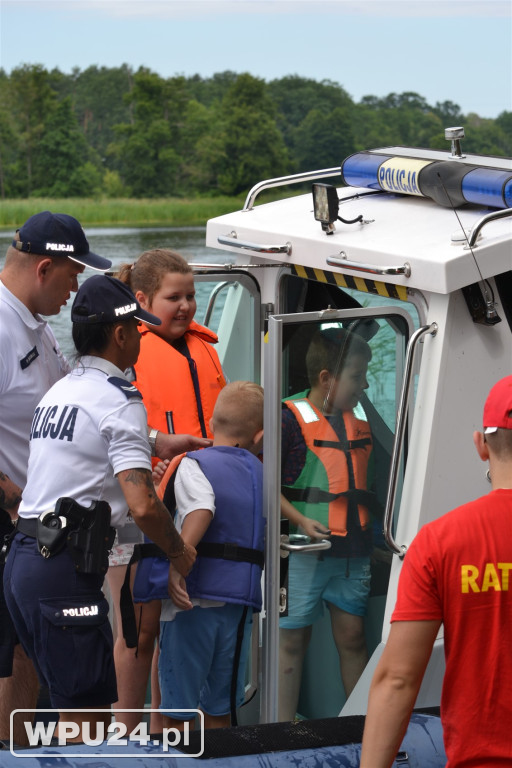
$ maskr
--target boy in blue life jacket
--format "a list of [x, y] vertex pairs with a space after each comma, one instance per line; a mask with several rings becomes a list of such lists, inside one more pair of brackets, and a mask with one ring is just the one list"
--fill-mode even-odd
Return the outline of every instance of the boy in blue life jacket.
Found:
[[[263, 432], [263, 389], [257, 384], [239, 381], [228, 384], [220, 391], [210, 423], [214, 438], [212, 447], [186, 454], [179, 463], [174, 482], [176, 505], [176, 526], [186, 543], [197, 545], [198, 557], [189, 577], [183, 579], [171, 564], [169, 590], [172, 600], [164, 600], [161, 615], [159, 677], [162, 696], [161, 710], [202, 709], [206, 728], [230, 726], [236, 707], [243, 702], [245, 666], [248, 654], [253, 613], [262, 610], [261, 577], [263, 564], [264, 522], [262, 511], [263, 466], [257, 456], [261, 452]], [[163, 713], [164, 726], [183, 729], [185, 721], [193, 719], [193, 713], [174, 713], [170, 718]], [[174, 470], [171, 464], [166, 474]]]
[[284, 400], [282, 416], [282, 514], [290, 520], [290, 533], [299, 529], [313, 540], [329, 537], [331, 550], [290, 553], [288, 579], [288, 615], [280, 619], [280, 643], [279, 720], [293, 720], [296, 714], [300, 690], [302, 669], [314, 622], [322, 616], [324, 602], [330, 613], [333, 637], [339, 657], [342, 683], [348, 698], [367, 662], [367, 652], [364, 634], [364, 618], [370, 586], [370, 556], [372, 549], [372, 535], [369, 510], [375, 499], [367, 489], [367, 468], [372, 449], [372, 436], [361, 407], [356, 418], [354, 413], [363, 392], [369, 386], [366, 378], [371, 352], [366, 340], [342, 328], [328, 328], [315, 332], [306, 355], [306, 367], [311, 388]]

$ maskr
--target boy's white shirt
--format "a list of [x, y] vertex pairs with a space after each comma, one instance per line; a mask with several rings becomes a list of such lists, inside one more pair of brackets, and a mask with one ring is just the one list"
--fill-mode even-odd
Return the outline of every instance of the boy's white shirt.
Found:
[[[215, 512], [215, 498], [212, 486], [195, 460], [184, 456], [180, 463], [176, 475], [174, 486], [177, 510], [175, 521], [176, 529], [181, 532], [184, 520], [189, 513], [198, 509], [209, 509], [213, 516]], [[162, 600], [161, 621], [172, 621], [180, 610], [171, 599]], [[203, 608], [224, 606], [224, 602], [210, 600], [201, 598], [191, 600], [192, 604]]]

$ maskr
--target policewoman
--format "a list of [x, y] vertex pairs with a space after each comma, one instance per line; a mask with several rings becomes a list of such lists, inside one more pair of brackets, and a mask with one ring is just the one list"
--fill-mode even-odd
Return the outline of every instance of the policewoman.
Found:
[[53, 709], [105, 708], [105, 713], [66, 713], [65, 722], [109, 724], [111, 705], [117, 698], [108, 605], [101, 590], [115, 527], [123, 526], [128, 509], [140, 529], [166, 552], [179, 572], [186, 576], [195, 560], [195, 549], [185, 545], [153, 487], [146, 412], [140, 395], [122, 373], [136, 362], [140, 343], [138, 323], [160, 324], [158, 318], [141, 309], [130, 289], [114, 277], [95, 275], [81, 284], [72, 307], [73, 339], [78, 354], [76, 367], [48, 391], [35, 410], [31, 429], [28, 474], [16, 530], [7, 559], [4, 577], [6, 600], [21, 643], [33, 661], [41, 681], [48, 686]]

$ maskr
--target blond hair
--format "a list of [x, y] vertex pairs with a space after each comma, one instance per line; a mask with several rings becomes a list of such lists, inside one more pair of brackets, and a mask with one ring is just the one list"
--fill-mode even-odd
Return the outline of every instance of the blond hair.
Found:
[[255, 434], [263, 428], [263, 403], [264, 399], [263, 388], [258, 384], [247, 381], [235, 381], [226, 385], [220, 392], [215, 405], [212, 419], [214, 432], [218, 431], [231, 438], [240, 442], [249, 442]]

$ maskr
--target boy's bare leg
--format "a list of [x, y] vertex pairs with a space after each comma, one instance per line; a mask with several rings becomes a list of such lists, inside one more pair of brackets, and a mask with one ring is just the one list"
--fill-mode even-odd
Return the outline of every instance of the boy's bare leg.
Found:
[[[159, 683], [158, 669], [159, 651], [158, 637], [159, 635], [159, 628], [158, 626], [157, 637], [157, 641], [154, 648], [151, 669], [151, 709], [154, 710], [159, 709], [161, 701], [161, 695]], [[150, 733], [161, 733], [163, 728], [163, 721], [161, 713], [151, 712], [150, 719]], [[158, 620], [159, 622], [160, 610], [159, 612]]]
[[350, 614], [331, 604], [328, 604], [331, 617], [331, 623], [334, 641], [339, 655], [341, 676], [346, 696], [348, 698], [360, 677], [368, 661], [368, 655], [364, 631], [364, 617]]
[[204, 718], [204, 723], [205, 729], [226, 728], [231, 726], [231, 715], [229, 714], [222, 715], [216, 716], [203, 712]]
[[185, 723], [189, 723], [189, 729], [190, 731], [194, 730], [195, 724], [194, 719], [188, 720], [182, 720], [176, 719], [165, 715], [161, 715], [163, 728], [174, 728], [182, 733], [184, 731]]
[[[224, 728], [231, 726], [231, 715], [228, 714], [216, 716], [203, 712], [204, 722], [205, 729]], [[172, 718], [168, 716], [162, 715], [163, 728], [174, 728], [180, 732], [184, 732], [185, 723], [189, 722], [189, 731], [194, 730], [195, 724], [194, 720], [185, 721]]]
[[295, 629], [280, 628], [279, 633], [279, 688], [278, 717], [279, 721], [290, 721], [294, 719], [297, 711], [304, 659], [310, 641], [312, 630], [312, 625]]
[[[141, 714], [120, 711], [124, 709], [144, 709], [148, 681], [151, 671], [155, 638], [158, 637], [160, 613], [160, 601], [134, 605], [136, 621], [140, 625], [137, 654], [135, 648], [128, 648], [123, 636], [120, 609], [120, 592], [126, 570], [126, 566], [115, 566], [108, 569], [107, 578], [114, 610], [114, 629], [115, 633], [114, 654], [118, 692], [118, 700], [113, 706], [116, 722], [125, 723], [128, 734], [141, 722]], [[132, 588], [136, 568], [131, 568]]]
[[[16, 709], [35, 709], [39, 690], [39, 682], [32, 662], [25, 653], [21, 645], [17, 644], [14, 649], [13, 672], [9, 678], [0, 678], [0, 739], [10, 740], [10, 713]], [[14, 718], [13, 737], [13, 742], [21, 746], [28, 746], [28, 738], [23, 723], [23, 718]]]

